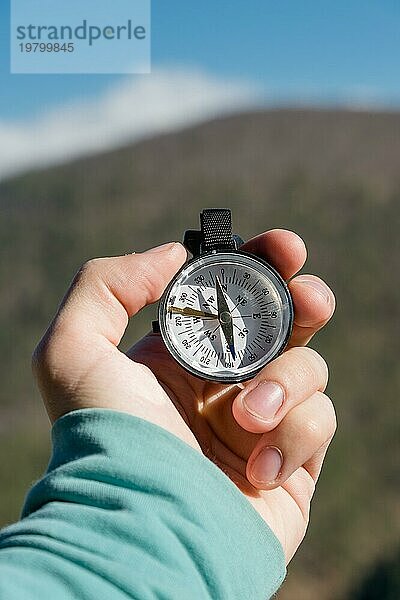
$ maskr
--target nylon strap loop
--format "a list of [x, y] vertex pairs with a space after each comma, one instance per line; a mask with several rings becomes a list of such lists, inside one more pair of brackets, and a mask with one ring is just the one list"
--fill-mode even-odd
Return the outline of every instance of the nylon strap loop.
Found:
[[202, 247], [204, 251], [210, 251], [214, 249], [226, 248], [227, 249], [234, 249], [235, 246], [232, 234], [232, 228], [231, 211], [228, 209], [204, 209], [200, 215], [202, 238]]

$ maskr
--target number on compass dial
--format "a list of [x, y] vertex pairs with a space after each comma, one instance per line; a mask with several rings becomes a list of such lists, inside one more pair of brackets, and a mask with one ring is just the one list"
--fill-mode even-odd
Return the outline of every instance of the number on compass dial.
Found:
[[236, 382], [249, 379], [283, 350], [291, 333], [293, 318], [292, 302], [286, 284], [276, 271], [262, 260], [242, 252], [229, 252], [204, 255], [187, 263], [175, 277], [167, 289], [160, 303], [159, 312], [160, 331], [166, 345], [176, 360], [192, 374], [208, 379], [224, 382]]

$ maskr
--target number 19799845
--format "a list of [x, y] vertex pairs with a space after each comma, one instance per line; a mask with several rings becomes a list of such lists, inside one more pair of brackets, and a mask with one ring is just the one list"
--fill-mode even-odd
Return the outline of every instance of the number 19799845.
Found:
[[34, 53], [41, 52], [39, 53], [52, 52], [58, 53], [61, 52], [66, 52], [71, 53], [75, 51], [74, 43], [66, 43], [62, 44], [58, 43], [38, 43], [31, 43], [20, 43], [19, 45], [21, 53]]

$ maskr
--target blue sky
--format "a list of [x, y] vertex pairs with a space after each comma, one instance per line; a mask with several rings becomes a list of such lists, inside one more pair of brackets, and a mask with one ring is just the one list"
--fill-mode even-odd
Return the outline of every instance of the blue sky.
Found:
[[[233, 110], [260, 105], [301, 104], [400, 109], [400, 3], [396, 0], [315, 0], [281, 1], [259, 0], [152, 0], [152, 55], [153, 73], [149, 75], [107, 76], [103, 75], [9, 75], [9, 0], [0, 0], [0, 141], [0, 178], [9, 173], [11, 166], [21, 169], [30, 167], [35, 156], [46, 165], [52, 156], [60, 161], [81, 153], [90, 152], [182, 125]], [[110, 124], [105, 132], [98, 126], [108, 119]], [[135, 101], [135, 111], [128, 108]], [[45, 146], [44, 138], [51, 140]]]
[[[153, 65], [178, 65], [188, 67], [200, 67], [215, 75], [231, 76], [259, 83], [271, 101], [305, 99], [316, 102], [339, 102], [358, 96], [392, 106], [400, 104], [399, 60], [400, 56], [400, 3], [396, 1], [358, 1], [352, 0], [316, 1], [223, 0], [152, 0], [152, 49]], [[0, 117], [5, 118], [20, 117], [64, 101], [68, 98], [90, 96], [112, 84], [116, 77], [87, 75], [71, 76], [29, 76], [8, 74], [8, 0], [1, 0], [0, 16], [1, 26]]]

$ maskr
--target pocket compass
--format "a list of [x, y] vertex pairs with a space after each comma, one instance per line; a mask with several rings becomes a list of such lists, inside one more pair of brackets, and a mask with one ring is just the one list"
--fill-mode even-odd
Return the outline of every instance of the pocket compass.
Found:
[[186, 231], [183, 244], [193, 256], [181, 269], [169, 284], [159, 303], [158, 326], [154, 331], [159, 331], [167, 349], [176, 361], [192, 375], [208, 380], [224, 383], [237, 383], [252, 378], [268, 363], [284, 351], [291, 334], [294, 316], [292, 299], [285, 281], [274, 268], [261, 258], [240, 250], [243, 241], [238, 235], [232, 235], [231, 211], [227, 209], [205, 209], [200, 216], [201, 229]]

